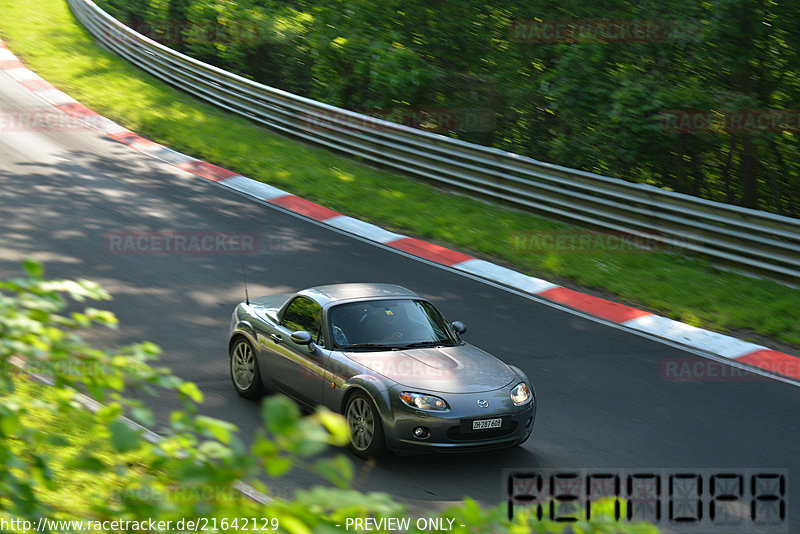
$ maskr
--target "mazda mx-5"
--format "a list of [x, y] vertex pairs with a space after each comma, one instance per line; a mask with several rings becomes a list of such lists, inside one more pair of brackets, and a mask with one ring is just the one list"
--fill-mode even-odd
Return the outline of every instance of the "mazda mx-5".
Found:
[[430, 301], [398, 285], [353, 283], [314, 287], [291, 294], [279, 294], [251, 299], [239, 304], [232, 315], [229, 346], [231, 378], [238, 394], [255, 399], [269, 391], [284, 393], [308, 408], [321, 404], [345, 416], [351, 437], [350, 447], [358, 457], [378, 456], [388, 449], [397, 452], [421, 450], [452, 451], [478, 450], [516, 446], [529, 439], [537, 410], [534, 387], [524, 372], [461, 340], [467, 328], [459, 321], [448, 323]]

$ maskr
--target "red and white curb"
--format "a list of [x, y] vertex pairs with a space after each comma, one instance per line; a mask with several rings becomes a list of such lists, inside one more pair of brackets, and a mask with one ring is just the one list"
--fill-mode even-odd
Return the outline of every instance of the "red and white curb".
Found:
[[269, 185], [175, 151], [141, 137], [85, 107], [26, 68], [0, 40], [0, 68], [25, 87], [74, 119], [100, 131], [111, 138], [172, 165], [252, 197], [357, 236], [502, 285], [558, 303], [634, 330], [674, 342], [720, 358], [758, 368], [773, 374], [800, 380], [800, 358], [728, 336], [688, 325], [665, 317], [569, 289], [438, 245], [386, 230], [377, 226], [342, 214]]

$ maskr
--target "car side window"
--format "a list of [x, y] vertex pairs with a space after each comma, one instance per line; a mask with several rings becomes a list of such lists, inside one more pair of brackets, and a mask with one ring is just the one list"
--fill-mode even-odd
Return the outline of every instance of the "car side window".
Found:
[[319, 341], [322, 309], [318, 304], [309, 298], [300, 296], [294, 299], [287, 308], [281, 320], [281, 324], [293, 332], [304, 330], [309, 332], [314, 340]]

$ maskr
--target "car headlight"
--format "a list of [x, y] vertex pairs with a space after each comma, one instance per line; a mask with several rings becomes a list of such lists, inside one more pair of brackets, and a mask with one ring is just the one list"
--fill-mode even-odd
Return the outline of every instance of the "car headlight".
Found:
[[514, 405], [518, 406], [523, 404], [527, 402], [531, 397], [530, 391], [526, 384], [523, 382], [520, 383], [511, 390], [510, 397], [514, 404]]
[[410, 407], [427, 410], [448, 410], [449, 406], [445, 400], [435, 396], [409, 392], [401, 392], [400, 397], [403, 402]]

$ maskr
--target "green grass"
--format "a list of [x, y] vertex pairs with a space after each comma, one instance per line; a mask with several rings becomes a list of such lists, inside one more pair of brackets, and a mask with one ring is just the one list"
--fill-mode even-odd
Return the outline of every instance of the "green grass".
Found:
[[604, 296], [717, 331], [734, 330], [740, 337], [767, 336], [788, 344], [800, 345], [800, 290], [711, 268], [707, 262], [665, 253], [573, 253], [558, 251], [517, 250], [511, 246], [512, 236], [569, 229], [567, 225], [443, 192], [427, 184], [385, 172], [277, 135], [180, 93], [100, 48], [70, 14], [65, 0], [0, 0], [0, 35], [30, 68], [87, 106], [145, 137], [320, 203], [337, 211], [514, 267], [532, 275], [600, 291]]

